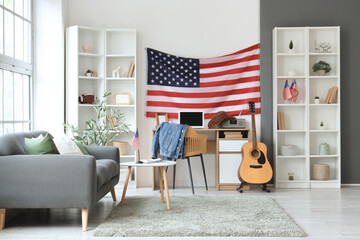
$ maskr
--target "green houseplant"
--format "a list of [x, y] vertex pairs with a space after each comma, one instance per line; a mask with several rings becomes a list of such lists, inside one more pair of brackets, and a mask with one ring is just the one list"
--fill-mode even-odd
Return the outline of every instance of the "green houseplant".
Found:
[[111, 93], [105, 92], [102, 100], [96, 99], [94, 100], [93, 107], [96, 112], [96, 118], [87, 120], [85, 129], [81, 129], [72, 125], [68, 123], [65, 124], [67, 130], [70, 130], [73, 136], [73, 140], [77, 141], [84, 145], [92, 145], [105, 146], [114, 141], [114, 139], [122, 133], [127, 133], [130, 131], [129, 127], [130, 125], [125, 123], [126, 118], [122, 112], [118, 111], [111, 111], [110, 107], [106, 105], [106, 99]]
[[293, 41], [291, 40], [289, 44], [289, 48], [291, 54], [292, 53], [293, 47]]
[[316, 72], [320, 75], [325, 75], [325, 73], [327, 73], [331, 71], [330, 63], [329, 65], [327, 62], [323, 61], [320, 60], [319, 62], [314, 64], [312, 68], [314, 72]]

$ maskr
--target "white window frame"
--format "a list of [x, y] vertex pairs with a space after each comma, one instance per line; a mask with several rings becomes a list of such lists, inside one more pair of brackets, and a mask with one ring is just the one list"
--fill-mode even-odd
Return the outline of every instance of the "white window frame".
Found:
[[[34, 49], [34, 36], [33, 32], [34, 26], [34, 9], [33, 11], [34, 0], [31, 0], [30, 6], [31, 20], [27, 19], [20, 15], [15, 12], [15, 8], [13, 5], [13, 10], [6, 8], [4, 4], [0, 6], [3, 10], [3, 23], [5, 18], [5, 11], [7, 11], [14, 15], [13, 22], [14, 29], [13, 33], [14, 49], [13, 57], [5, 55], [5, 42], [3, 38], [3, 54], [0, 54], [0, 69], [8, 71], [14, 73], [24, 74], [29, 76], [30, 80], [29, 92], [30, 100], [29, 112], [30, 116], [30, 120], [20, 120], [22, 121], [14, 120], [4, 120], [0, 118], [0, 128], [2, 128], [3, 130], [4, 124], [29, 123], [29, 129], [32, 130], [34, 125], [34, 108], [33, 110], [34, 102], [34, 88], [33, 73], [34, 55], [33, 57]], [[31, 43], [29, 47], [30, 55], [30, 63], [16, 59], [15, 56], [15, 16], [26, 22], [30, 23], [30, 33]], [[5, 38], [5, 28], [3, 24], [3, 36]], [[1, 107], [3, 109], [2, 114], [4, 114], [4, 101]], [[3, 92], [2, 97], [5, 96]], [[15, 6], [15, 1], [13, 3]]]

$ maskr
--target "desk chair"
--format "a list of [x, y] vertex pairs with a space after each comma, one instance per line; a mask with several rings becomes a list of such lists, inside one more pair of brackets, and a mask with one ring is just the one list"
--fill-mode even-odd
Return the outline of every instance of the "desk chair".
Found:
[[[192, 188], [192, 192], [194, 195], [194, 190], [192, 174], [190, 160], [191, 157], [195, 157], [199, 156], [201, 160], [202, 167], [206, 190], [208, 190], [208, 189], [205, 170], [203, 158], [203, 153], [206, 153], [207, 145], [207, 140], [208, 136], [206, 135], [199, 134], [190, 126], [189, 126], [186, 131], [184, 139], [185, 149], [185, 158], [187, 159], [190, 178]], [[175, 181], [176, 169], [176, 165], [174, 165], [173, 172], [173, 189], [175, 189]]]

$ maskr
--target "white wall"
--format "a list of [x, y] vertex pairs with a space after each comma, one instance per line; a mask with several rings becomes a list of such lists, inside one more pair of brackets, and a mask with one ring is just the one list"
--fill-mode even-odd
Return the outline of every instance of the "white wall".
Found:
[[34, 21], [35, 25], [34, 30], [34, 56], [35, 60], [34, 69], [34, 77], [35, 81], [34, 88], [34, 128], [40, 130], [46, 130], [54, 135], [63, 134], [64, 110], [64, 29], [65, 25], [64, 20], [67, 20], [67, 11], [63, 11], [64, 8], [67, 8], [66, 1], [56, 0], [34, 0]]
[[[138, 46], [137, 66], [138, 86], [137, 92], [138, 100], [138, 126], [141, 140], [142, 152], [142, 157], [149, 157], [152, 137], [151, 129], [155, 127], [155, 119], [145, 117], [146, 91], [146, 60], [145, 47], [149, 47], [180, 56], [198, 58], [213, 57], [231, 53], [259, 42], [260, 37], [259, 28], [259, 0], [228, 0], [224, 1], [214, 0], [97, 0], [77, 0], [68, 2], [68, 26], [77, 25], [104, 28], [133, 28], [137, 30]], [[215, 186], [215, 159], [213, 155], [206, 155], [205, 159], [209, 185]], [[176, 178], [180, 184], [190, 184], [186, 162], [182, 160], [178, 166]], [[148, 169], [142, 168], [138, 173], [138, 186], [151, 186], [152, 172]], [[203, 185], [203, 179], [199, 160], [192, 161], [194, 181], [196, 185]], [[171, 174], [168, 179], [172, 179]]]

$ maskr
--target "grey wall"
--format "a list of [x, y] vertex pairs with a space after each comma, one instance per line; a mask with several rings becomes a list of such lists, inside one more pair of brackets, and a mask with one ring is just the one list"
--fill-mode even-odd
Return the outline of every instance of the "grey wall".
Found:
[[272, 138], [273, 138], [272, 123], [272, 31], [274, 27], [320, 26], [340, 26], [341, 32], [341, 97], [341, 135], [342, 145], [341, 149], [342, 155], [342, 183], [360, 183], [360, 86], [360, 16], [359, 12], [360, 8], [360, 0], [260, 0], [260, 21], [261, 65], [261, 78], [262, 116], [261, 125], [262, 141], [267, 144], [269, 153], [268, 154], [269, 159], [272, 163], [273, 149]]

